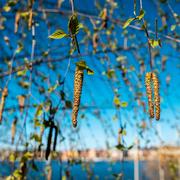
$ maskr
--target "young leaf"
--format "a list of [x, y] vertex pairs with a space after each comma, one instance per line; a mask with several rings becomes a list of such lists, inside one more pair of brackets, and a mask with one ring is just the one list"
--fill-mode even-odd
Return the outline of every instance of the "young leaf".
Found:
[[54, 91], [58, 86], [58, 83], [57, 83], [48, 89], [48, 93], [50, 93]]
[[130, 18], [124, 23], [123, 28], [124, 29], [128, 26], [129, 26], [131, 22], [135, 20], [137, 18]]
[[129, 150], [133, 148], [133, 145], [130, 145], [127, 149]]
[[113, 101], [115, 106], [118, 108], [121, 106], [121, 103], [118, 97], [116, 96], [115, 96]]
[[161, 48], [161, 40], [159, 38], [158, 40], [150, 39], [149, 42], [152, 48], [156, 48], [154, 47], [160, 46]]
[[26, 67], [24, 70], [20, 71], [17, 72], [17, 76], [25, 76], [27, 71]]
[[69, 22], [68, 26], [69, 30], [69, 32], [73, 35], [77, 34], [79, 30], [79, 23], [77, 17], [77, 15], [75, 14], [73, 14], [70, 19]]
[[43, 108], [41, 104], [37, 107], [37, 109], [35, 115], [36, 117], [42, 115], [43, 111]]
[[52, 34], [48, 37], [51, 39], [61, 39], [65, 37], [66, 37], [70, 36], [63, 31], [64, 30], [59, 29], [57, 30]]
[[77, 65], [80, 69], [85, 70], [86, 70], [88, 75], [93, 75], [94, 73], [94, 71], [87, 66], [85, 61], [80, 61], [76, 63], [76, 67]]
[[115, 146], [118, 150], [126, 150], [125, 146], [123, 144], [119, 144]]
[[145, 13], [146, 12], [142, 9], [141, 8], [139, 16], [137, 16], [138, 20], [140, 20], [144, 17]]
[[94, 71], [89, 68], [87, 68], [87, 74], [89, 75], [93, 75], [94, 73]]
[[125, 108], [126, 106], [127, 108], [128, 103], [126, 102], [121, 102], [121, 107]]
[[171, 25], [171, 29], [170, 27], [171, 31], [174, 31], [176, 29], [176, 25]]
[[35, 134], [31, 135], [30, 140], [33, 140], [37, 142], [41, 142], [41, 138], [38, 134], [34, 133]]

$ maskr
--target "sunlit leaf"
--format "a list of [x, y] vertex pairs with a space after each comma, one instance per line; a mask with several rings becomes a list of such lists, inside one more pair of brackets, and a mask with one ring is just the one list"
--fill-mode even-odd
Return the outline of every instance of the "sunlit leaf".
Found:
[[48, 89], [48, 93], [50, 93], [54, 91], [58, 86], [58, 83], [56, 83], [56, 84]]
[[171, 25], [171, 29], [170, 27], [171, 31], [174, 31], [176, 29], [176, 25]]
[[6, 4], [3, 8], [3, 9], [5, 12], [9, 12], [11, 9], [11, 7], [7, 5]]
[[29, 82], [25, 81], [21, 81], [17, 83], [19, 84], [19, 85], [24, 88], [27, 89], [29, 86], [30, 85]]
[[160, 46], [161, 48], [161, 40], [159, 38], [158, 40], [150, 39], [149, 42], [152, 48], [156, 48], [154, 47]]
[[113, 69], [108, 69], [108, 71], [106, 73], [107, 77], [110, 79], [115, 77], [115, 70]]
[[121, 103], [118, 97], [116, 96], [115, 96], [113, 101], [116, 107], [119, 108], [121, 105]]
[[139, 16], [136, 17], [140, 20], [144, 17], [145, 13], [146, 12], [142, 9], [141, 8]]
[[22, 76], [26, 75], [27, 71], [27, 69], [23, 69], [25, 70], [19, 71], [17, 72], [17, 76]]
[[83, 70], [86, 70], [88, 75], [93, 75], [94, 73], [94, 71], [87, 66], [85, 61], [82, 60], [82, 61], [77, 62], [76, 65], [77, 66]]
[[51, 39], [61, 39], [65, 37], [66, 37], [70, 36], [63, 31], [64, 30], [59, 29], [57, 30], [52, 34], [48, 37]]
[[128, 103], [126, 102], [122, 102], [121, 101], [120, 106], [124, 108], [128, 106]]
[[94, 73], [94, 71], [89, 68], [87, 68], [87, 74], [89, 75], [93, 75]]
[[137, 18], [130, 18], [124, 23], [123, 28], [124, 29], [128, 26], [129, 26], [131, 22], [135, 20]]
[[16, 158], [15, 154], [13, 153], [12, 152], [9, 156], [9, 161], [13, 163], [15, 162]]
[[33, 133], [35, 134], [31, 135], [30, 139], [36, 141], [37, 142], [41, 142], [41, 137], [37, 134]]
[[24, 158], [27, 160], [31, 159], [33, 157], [33, 153], [31, 152], [27, 152], [23, 155], [23, 159]]
[[43, 106], [40, 104], [37, 108], [35, 115], [36, 116], [41, 116], [43, 112]]

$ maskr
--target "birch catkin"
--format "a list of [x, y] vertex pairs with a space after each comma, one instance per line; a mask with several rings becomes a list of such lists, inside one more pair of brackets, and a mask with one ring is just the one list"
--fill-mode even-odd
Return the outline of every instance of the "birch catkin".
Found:
[[146, 92], [148, 100], [149, 113], [150, 117], [150, 118], [154, 118], [154, 107], [152, 95], [151, 80], [151, 72], [147, 73], [146, 72], [145, 82], [146, 88]]
[[82, 68], [78, 66], [76, 66], [74, 81], [74, 100], [73, 104], [72, 117], [72, 123], [75, 128], [77, 125], [77, 119], [79, 108], [81, 95], [83, 80], [83, 74], [84, 76], [83, 72], [84, 73]]
[[155, 110], [156, 120], [159, 120], [160, 118], [160, 102], [159, 87], [159, 82], [157, 77], [155, 73], [152, 73], [152, 80], [154, 88], [154, 100], [155, 104], [154, 102], [155, 106]]
[[17, 118], [15, 118], [12, 124], [11, 129], [11, 135], [12, 145], [14, 143], [15, 133], [16, 135], [16, 130]]
[[2, 121], [3, 112], [4, 110], [5, 100], [8, 94], [8, 89], [6, 88], [5, 87], [2, 93], [1, 101], [0, 106], [0, 124]]

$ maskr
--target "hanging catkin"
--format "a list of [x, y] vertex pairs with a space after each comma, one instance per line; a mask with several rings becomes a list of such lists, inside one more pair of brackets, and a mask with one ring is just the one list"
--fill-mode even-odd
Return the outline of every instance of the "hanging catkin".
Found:
[[146, 72], [145, 82], [146, 88], [146, 92], [148, 100], [149, 113], [150, 117], [150, 118], [154, 118], [154, 107], [152, 95], [151, 80], [151, 72], [147, 73]]
[[154, 88], [154, 98], [155, 110], [156, 120], [159, 120], [160, 118], [160, 102], [159, 87], [159, 82], [157, 77], [155, 73], [152, 73], [152, 80]]
[[8, 94], [8, 89], [6, 88], [5, 87], [2, 93], [1, 101], [0, 106], [0, 124], [2, 121], [3, 112], [4, 110], [5, 100]]
[[16, 117], [13, 121], [11, 128], [11, 135], [12, 145], [14, 142], [15, 135], [16, 133], [16, 129], [17, 119]]
[[14, 30], [14, 33], [17, 33], [20, 19], [20, 12], [17, 12], [15, 16]]
[[82, 68], [78, 66], [76, 66], [74, 81], [74, 100], [73, 104], [72, 117], [72, 123], [75, 128], [77, 125], [77, 119], [79, 108], [81, 95], [83, 80], [83, 73], [84, 73]]

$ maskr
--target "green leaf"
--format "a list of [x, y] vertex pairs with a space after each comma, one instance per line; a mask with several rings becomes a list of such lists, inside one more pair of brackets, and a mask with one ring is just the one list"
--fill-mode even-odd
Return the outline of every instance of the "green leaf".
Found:
[[94, 73], [94, 71], [89, 68], [87, 68], [87, 74], [89, 75], [93, 75]]
[[13, 175], [15, 178], [16, 179], [21, 179], [22, 177], [21, 171], [18, 169], [16, 169], [13, 174]]
[[9, 0], [5, 5], [3, 8], [3, 9], [5, 12], [9, 12], [11, 9], [11, 7], [15, 6], [17, 4], [18, 0]]
[[114, 78], [115, 78], [115, 70], [113, 69], [108, 69], [108, 72], [107, 70], [106, 74], [109, 79]]
[[125, 129], [124, 129], [121, 131], [121, 135], [126, 136], [127, 134], [127, 133]]
[[77, 66], [80, 68], [85, 69], [86, 69], [86, 62], [82, 60], [82, 61], [77, 62], [76, 65]]
[[66, 180], [66, 176], [64, 176], [66, 175], [62, 176], [62, 180]]
[[37, 118], [37, 116], [41, 116], [43, 112], [43, 107], [41, 103], [37, 108], [35, 115]]
[[36, 127], [41, 126], [41, 124], [38, 118], [34, 118], [34, 126]]
[[121, 143], [115, 146], [118, 150], [123, 150], [121, 151], [125, 150], [129, 150], [133, 148], [133, 145], [131, 145], [127, 147], [126, 147], [122, 144]]
[[146, 12], [142, 9], [141, 8], [139, 16], [135, 17], [139, 20], [140, 20], [144, 17], [145, 13]]
[[137, 18], [130, 18], [124, 23], [123, 28], [124, 29], [128, 26], [129, 26], [131, 22], [135, 20]]
[[17, 47], [16, 52], [17, 54], [21, 52], [23, 48], [24, 48], [22, 43], [19, 42], [18, 45], [18, 49]]
[[134, 145], [132, 145], [127, 148], [128, 150], [132, 149]]
[[171, 31], [174, 31], [176, 29], [176, 25], [171, 25], [171, 29], [170, 27]]
[[26, 152], [23, 156], [23, 158], [27, 159], [27, 160], [32, 158], [33, 157], [33, 153], [31, 152]]
[[82, 61], [77, 62], [76, 65], [77, 66], [81, 69], [84, 70], [86, 70], [88, 75], [93, 75], [94, 73], [94, 71], [87, 66], [85, 61], [82, 60]]
[[117, 180], [121, 180], [123, 178], [123, 174], [122, 173], [118, 174], [114, 174], [116, 173], [112, 174], [115, 178]]
[[33, 140], [37, 142], [41, 142], [41, 137], [37, 134], [33, 133], [35, 134], [31, 135], [30, 140]]
[[16, 158], [15, 154], [13, 153], [12, 152], [9, 156], [9, 161], [13, 163], [15, 162]]
[[23, 81], [21, 81], [17, 83], [19, 84], [19, 85], [24, 88], [27, 89], [29, 86], [30, 85], [29, 82]]
[[123, 144], [119, 144], [115, 146], [118, 150], [126, 150], [125, 146]]
[[69, 32], [73, 35], [77, 34], [79, 31], [79, 27], [80, 29], [78, 19], [77, 20], [77, 15], [75, 14], [73, 14], [70, 19], [69, 21], [68, 28], [69, 28]]
[[119, 108], [121, 104], [121, 103], [118, 97], [116, 96], [115, 96], [113, 101], [116, 107]]
[[22, 76], [26, 75], [27, 69], [23, 69], [25, 70], [19, 71], [17, 72], [17, 76]]
[[7, 5], [6, 4], [3, 8], [3, 9], [5, 12], [9, 12], [11, 9], [11, 7]]
[[154, 47], [160, 46], [161, 48], [161, 40], [160, 39], [156, 40], [152, 39], [149, 39], [149, 42], [152, 48], [156, 48]]
[[50, 93], [54, 91], [58, 86], [58, 83], [56, 83], [56, 84], [48, 89], [48, 93]]
[[121, 102], [120, 106], [124, 108], [128, 106], [128, 103], [126, 102]]
[[63, 31], [64, 30], [59, 29], [57, 30], [47, 38], [54, 39], [61, 39], [65, 37], [66, 37], [70, 36]]

